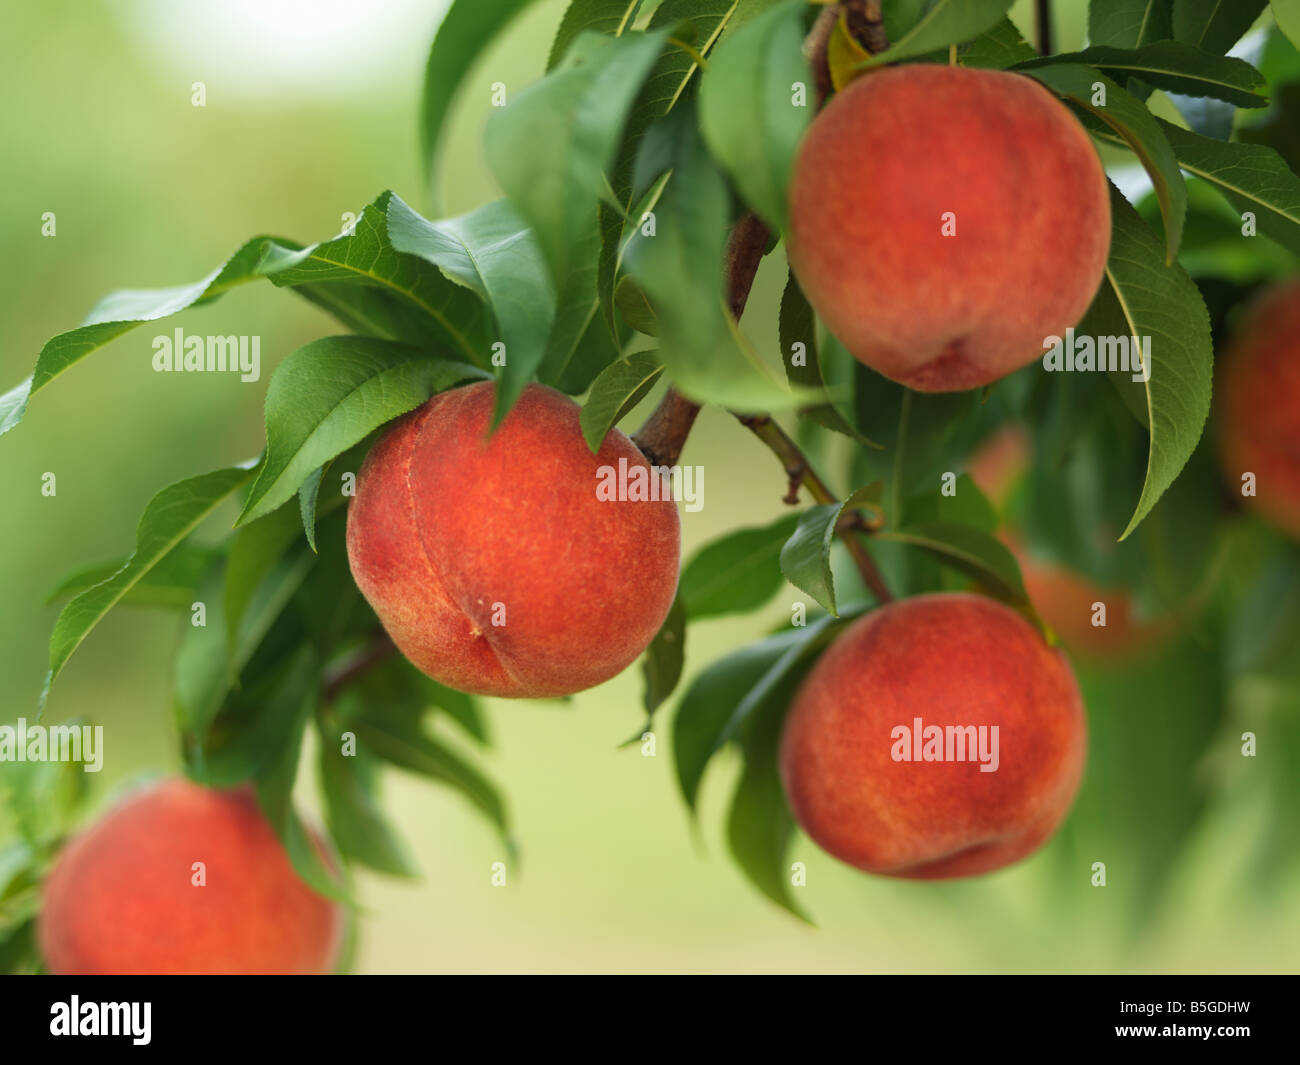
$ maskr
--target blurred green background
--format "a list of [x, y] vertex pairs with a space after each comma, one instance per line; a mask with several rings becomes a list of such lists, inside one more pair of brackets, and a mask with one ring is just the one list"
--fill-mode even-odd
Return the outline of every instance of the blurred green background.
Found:
[[[503, 857], [491, 831], [458, 796], [390, 771], [384, 796], [425, 877], [415, 884], [361, 874], [358, 892], [368, 907], [358, 961], [359, 971], [1294, 971], [1300, 952], [1300, 884], [1294, 862], [1260, 875], [1256, 842], [1297, 815], [1242, 768], [1233, 731], [1223, 728], [1205, 750], [1180, 747], [1179, 712], [1196, 701], [1198, 678], [1176, 648], [1165, 665], [1145, 660], [1117, 673], [1084, 672], [1096, 738], [1084, 798], [1063, 834], [1035, 858], [993, 877], [940, 885], [860, 876], [798, 838], [789, 857], [808, 862], [808, 885], [799, 896], [821, 927], [807, 928], [759, 897], [728, 859], [720, 828], [736, 765], [728, 761], [707, 779], [699, 829], [690, 824], [677, 791], [663, 712], [656, 757], [614, 748], [642, 723], [639, 669], [566, 704], [489, 702], [496, 747], [483, 760], [511, 801], [524, 856], [504, 889], [490, 886], [491, 863]], [[269, 233], [305, 241], [329, 237], [385, 187], [425, 205], [415, 131], [424, 57], [443, 5], [436, 0], [346, 3], [12, 0], [0, 44], [1, 232], [7, 254], [0, 319], [2, 387], [27, 376], [44, 340], [72, 326], [109, 289], [174, 285], [203, 277], [252, 234]], [[262, 444], [261, 401], [274, 364], [306, 341], [341, 329], [307, 302], [267, 285], [243, 287], [214, 304], [126, 334], [37, 396], [24, 423], [0, 442], [4, 550], [0, 557], [0, 720], [34, 715], [56, 608], [43, 600], [66, 571], [128, 554], [141, 508], [163, 484], [256, 455]], [[178, 623], [172, 614], [121, 608], [97, 628], [69, 665], [46, 710], [52, 722], [83, 715], [106, 726], [106, 769], [93, 783], [100, 796], [126, 775], [179, 765], [167, 703]], [[546, 0], [524, 16], [472, 72], [446, 147], [445, 204], [456, 214], [497, 196], [479, 146], [492, 81], [518, 89], [540, 75], [563, 0]], [[730, 417], [706, 411], [682, 460], [707, 465], [706, 508], [684, 516], [686, 552], [732, 527], [766, 522], [782, 511], [783, 478], [770, 456]], [[151, 372], [151, 337], [179, 326], [188, 332], [261, 335], [263, 366], [259, 383]], [[789, 617], [785, 594], [760, 614], [691, 627], [686, 675]], [[1177, 765], [1185, 816], [1165, 817], [1146, 799], [1138, 765], [1152, 757]], [[771, 334], [784, 268], [768, 260], [750, 305], [754, 335]], [[1082, 43], [1085, 5], [1056, 2], [1058, 49]], [[1107, 861], [1110, 887], [1091, 888], [1089, 865]], [[300, 778], [303, 805], [314, 808], [313, 771]], [[1155, 704], [1171, 710], [1154, 725], [1136, 711]], [[57, 237], [40, 235], [45, 211], [57, 214]], [[207, 107], [191, 106], [193, 82], [205, 82]], [[1023, 31], [1033, 30], [1027, 2], [1012, 11]], [[57, 496], [41, 495], [43, 473], [57, 474]]]

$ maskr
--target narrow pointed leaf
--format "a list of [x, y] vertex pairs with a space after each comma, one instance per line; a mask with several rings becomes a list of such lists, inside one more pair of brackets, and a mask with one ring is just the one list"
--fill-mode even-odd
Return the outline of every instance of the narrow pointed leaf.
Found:
[[597, 452], [609, 431], [648, 394], [662, 375], [663, 367], [654, 351], [643, 351], [635, 353], [610, 365], [598, 375], [582, 408], [580, 422], [585, 440], [593, 453]]
[[[1160, 204], [1165, 227], [1165, 261], [1172, 262], [1178, 251], [1186, 213], [1187, 195], [1183, 177], [1173, 150], [1163, 128], [1140, 101], [1094, 68], [1069, 63], [1029, 69], [1024, 72], [1108, 126], [1135, 152], [1150, 176]], [[1094, 103], [1094, 84], [1104, 86], [1105, 104]]]
[[41, 702], [69, 658], [93, 627], [153, 568], [229, 496], [252, 476], [252, 464], [218, 470], [180, 481], [163, 489], [147, 505], [138, 525], [136, 549], [126, 564], [109, 579], [83, 592], [65, 606], [57, 619], [50, 641], [49, 671]]
[[838, 614], [830, 564], [830, 549], [837, 523], [846, 509], [866, 503], [874, 504], [880, 497], [882, 485], [878, 482], [859, 488], [842, 502], [812, 506], [804, 512], [795, 531], [782, 549], [780, 555], [780, 568], [790, 582], [810, 595], [832, 615]]
[[467, 379], [489, 376], [469, 364], [433, 357], [418, 349], [377, 338], [338, 336], [315, 340], [287, 357], [274, 373], [266, 395], [267, 454], [239, 519], [239, 525], [252, 522], [292, 499], [306, 479], [325, 462], [365, 438], [374, 429], [420, 405], [432, 395]]

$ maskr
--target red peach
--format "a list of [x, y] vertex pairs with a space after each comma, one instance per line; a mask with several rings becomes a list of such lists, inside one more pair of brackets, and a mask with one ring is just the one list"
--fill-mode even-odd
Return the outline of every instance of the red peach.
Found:
[[[496, 389], [484, 381], [440, 394], [397, 424], [373, 447], [362, 468], [347, 524], [348, 554], [354, 579], [402, 653], [429, 676], [461, 691], [513, 697], [558, 696], [589, 688], [621, 672], [644, 651], [664, 621], [676, 591], [680, 553], [680, 520], [666, 483], [625, 435], [613, 429], [594, 455], [582, 438], [577, 404], [549, 387], [529, 386], [496, 431], [487, 436]], [[602, 472], [620, 469], [642, 470], [658, 484], [655, 500], [597, 498]]]
[[[1069, 808], [1081, 779], [1087, 743], [1082, 699], [1069, 663], [1024, 617], [1001, 603], [974, 595], [945, 593], [919, 596], [881, 607], [855, 622], [819, 660], [799, 690], [784, 726], [780, 754], [781, 778], [795, 818], [812, 840], [834, 857], [868, 872], [900, 877], [934, 879], [973, 875], [999, 869], [1035, 851], [1053, 832]], [[936, 726], [952, 749], [938, 748], [949, 760], [909, 760], [918, 719], [922, 739]], [[975, 757], [981, 735], [989, 758]]]
[[[46, 882], [38, 936], [49, 970], [63, 975], [322, 974], [330, 971], [338, 951], [343, 919], [342, 907], [315, 893], [300, 879], [249, 789], [210, 790], [183, 779], [172, 779], [131, 795], [66, 844]], [[204, 885], [194, 884], [196, 862], [204, 863]]]
[[1243, 497], [1245, 503], [1282, 531], [1300, 540], [1300, 277], [1272, 287], [1256, 300], [1232, 340], [1222, 360], [1216, 415], [1221, 464], [1233, 492], [1242, 492], [1242, 475], [1254, 473], [1256, 495]]
[[[1092, 660], [1118, 662], [1153, 647], [1174, 631], [1171, 617], [1141, 618], [1128, 591], [1120, 587], [1105, 588], [1058, 563], [1034, 558], [1016, 533], [1004, 527], [998, 535], [1019, 562], [1026, 591], [1040, 616], [1071, 651]], [[1001, 428], [985, 440], [967, 460], [966, 471], [999, 512], [1003, 510], [1018, 481], [1029, 471], [1030, 441], [1023, 427], [1014, 424]], [[1106, 605], [1106, 625], [1093, 625], [1094, 604], [1100, 602]]]
[[924, 392], [958, 391], [984, 386], [1042, 356], [1044, 339], [1077, 323], [1093, 299], [1103, 274], [1110, 238], [1109, 192], [1102, 165], [1086, 131], [1063, 104], [1035, 80], [1015, 73], [915, 63], [864, 75], [832, 99], [811, 125], [797, 153], [790, 188], [789, 260], [801, 286], [829, 329], [857, 359], [895, 381]]

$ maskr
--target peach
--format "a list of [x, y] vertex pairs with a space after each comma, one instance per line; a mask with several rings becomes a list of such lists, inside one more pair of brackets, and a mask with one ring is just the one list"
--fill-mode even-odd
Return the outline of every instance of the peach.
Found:
[[780, 752], [780, 777], [796, 820], [814, 842], [835, 857], [864, 871], [899, 877], [934, 879], [973, 875], [999, 869], [1033, 852], [1050, 836], [1066, 814], [1079, 785], [1085, 757], [1086, 729], [1082, 700], [1070, 665], [1023, 616], [999, 602], [966, 593], [920, 595], [879, 608], [855, 622], [818, 661], [798, 692], [784, 726]]
[[[420, 669], [443, 684], [466, 692], [513, 697], [561, 696], [594, 686], [619, 673], [642, 653], [663, 623], [676, 592], [680, 554], [680, 520], [667, 483], [626, 436], [613, 429], [594, 455], [582, 438], [577, 404], [552, 389], [530, 385], [499, 427], [488, 437], [495, 392], [492, 382], [480, 382], [437, 395], [382, 436], [364, 462], [348, 517], [347, 540], [352, 576], [400, 650]], [[601, 498], [597, 487], [626, 470], [627, 498]], [[633, 479], [639, 472], [654, 498], [634, 498]]]
[[1242, 497], [1258, 514], [1291, 537], [1300, 540], [1300, 277], [1274, 286], [1257, 299], [1238, 328], [1224, 356], [1218, 383], [1217, 434], [1221, 464], [1233, 494], [1242, 494], [1244, 473], [1255, 474], [1255, 495]]
[[[1141, 615], [1129, 591], [1119, 587], [1104, 587], [1055, 563], [1035, 560], [1006, 537], [1020, 564], [1025, 589], [1040, 616], [1066, 647], [1083, 659], [1119, 663], [1158, 646], [1174, 631], [1173, 619], [1166, 614], [1150, 617]], [[1095, 603], [1104, 604], [1106, 625], [1093, 625]]]
[[[1173, 631], [1172, 619], [1166, 616], [1148, 618], [1140, 615], [1130, 593], [1122, 588], [1101, 586], [1058, 563], [1034, 558], [1015, 531], [1005, 528], [998, 535], [1018, 561], [1027, 594], [1043, 620], [1072, 652], [1092, 660], [1118, 662], [1153, 647]], [[966, 469], [972, 479], [999, 512], [1004, 509], [1015, 488], [1029, 469], [1030, 441], [1023, 427], [1012, 423], [991, 434], [967, 460]], [[1094, 604], [1100, 602], [1106, 605], [1106, 625], [1093, 625]]]
[[[66, 844], [45, 884], [43, 908], [39, 918], [39, 941], [50, 971], [63, 975], [214, 974], [322, 974], [330, 971], [340, 944], [343, 908], [315, 893], [300, 879], [250, 789], [210, 790], [183, 779], [172, 779], [131, 795]], [[203, 885], [196, 884], [196, 862], [203, 862]]]
[[1102, 278], [1110, 240], [1109, 191], [1101, 163], [1084, 128], [1050, 92], [1027, 76], [999, 71], [916, 64], [866, 74], [837, 95], [811, 124], [797, 153], [789, 191], [788, 255], [793, 270], [825, 325], [859, 361], [898, 382], [923, 392], [959, 391], [986, 385], [1042, 356], [1044, 339], [1076, 324], [1091, 302]]
[[1015, 423], [1008, 423], [995, 430], [971, 453], [966, 462], [966, 472], [999, 514], [1005, 509], [1016, 487], [1029, 470], [1031, 441], [1024, 427]]

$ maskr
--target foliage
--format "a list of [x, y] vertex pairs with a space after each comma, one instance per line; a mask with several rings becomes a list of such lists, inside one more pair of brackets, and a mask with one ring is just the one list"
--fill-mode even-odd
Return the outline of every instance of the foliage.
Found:
[[[256, 460], [164, 486], [143, 510], [133, 551], [112, 566], [79, 567], [54, 593], [67, 600], [50, 639], [49, 685], [96, 624], [118, 604], [175, 610], [181, 623], [172, 710], [188, 773], [218, 785], [251, 779], [304, 878], [346, 896], [308, 845], [290, 798], [305, 732], [313, 731], [329, 834], [344, 862], [403, 877], [416, 872], [378, 797], [383, 770], [404, 769], [459, 791], [512, 851], [509, 806], [471, 753], [489, 742], [478, 701], [439, 686], [384, 649], [381, 630], [349, 576], [343, 532], [348, 488], [377, 431], [435, 394], [475, 379], [499, 378], [497, 420], [533, 380], [582, 398], [582, 430], [592, 450], [648, 396], [668, 385], [703, 405], [784, 415], [809, 453], [838, 455], [838, 485], [764, 527], [738, 527], [696, 551], [684, 567], [676, 605], [644, 660], [646, 729], [693, 665], [671, 725], [678, 783], [692, 812], [713, 758], [734, 749], [744, 763], [727, 817], [728, 844], [745, 875], [775, 902], [799, 914], [784, 861], [794, 829], [776, 774], [776, 738], [793, 689], [845, 623], [876, 604], [845, 563], [844, 537], [863, 535], [896, 595], [971, 585], [1030, 611], [1017, 560], [994, 536], [997, 523], [1015, 514], [1039, 553], [1174, 609], [1192, 639], [1229, 649], [1221, 656], [1195, 656], [1184, 642], [1159, 667], [1195, 704], [1188, 725], [1144, 719], [1151, 736], [1179, 735], [1163, 767], [1137, 766], [1145, 790], [1116, 798], [1154, 819], [1162, 847], [1146, 848], [1138, 831], [1119, 845], [1143, 861], [1143, 884], [1161, 885], [1205, 806], [1187, 769], [1229, 729], [1233, 685], [1295, 667], [1285, 652], [1300, 636], [1295, 600], [1268, 591], [1297, 585], [1297, 546], [1271, 543], [1268, 566], [1253, 572], [1253, 525], [1220, 507], [1205, 441], [1216, 333], [1259, 283], [1295, 270], [1300, 249], [1300, 178], [1261, 125], [1238, 116], [1236, 140], [1179, 127], [1153, 112], [1156, 91], [1256, 111], [1300, 83], [1279, 84], [1246, 60], [1226, 55], [1265, 5], [1092, 0], [1088, 49], [1039, 57], [1006, 17], [1005, 0], [884, 4], [893, 47], [870, 57], [840, 27], [831, 58], [836, 86], [896, 61], [957, 63], [1019, 71], [1066, 100], [1105, 150], [1129, 152], [1148, 172], [1153, 192], [1134, 208], [1115, 190], [1110, 262], [1081, 332], [1152, 337], [1158, 361], [1148, 381], [1065, 387], [1030, 368], [977, 395], [916, 395], [849, 361], [790, 278], [773, 337], [749, 336], [729, 307], [723, 266], [731, 227], [752, 211], [774, 235], [764, 252], [778, 259], [793, 153], [819, 102], [803, 39], [818, 11], [799, 0], [574, 0], [561, 22], [544, 78], [511, 94], [484, 129], [485, 156], [505, 195], [461, 217], [429, 219], [388, 190], [364, 209], [353, 230], [307, 246], [272, 236], [253, 237], [204, 279], [170, 289], [113, 292], [39, 351], [32, 376], [0, 398], [0, 434], [18, 426], [31, 398], [117, 335], [264, 279], [328, 310], [344, 332], [314, 340], [280, 361], [265, 392], [265, 446]], [[0, 852], [0, 964], [35, 969], [30, 928], [41, 875], [80, 811], [80, 774], [68, 768], [8, 774], [19, 838]], [[443, 130], [468, 69], [527, 3], [455, 0], [432, 45], [422, 100], [422, 149], [436, 187]], [[952, 497], [932, 487], [1004, 421], [1027, 425], [1032, 459], [1020, 496], [994, 505], [964, 476]], [[684, 657], [690, 624], [764, 608], [782, 589], [827, 611], [704, 665]], [[1102, 747], [1123, 761], [1118, 694], [1091, 705]], [[194, 529], [234, 497], [239, 516], [220, 545], [197, 544]], [[1088, 840], [1089, 809], [1113, 795], [1091, 780], [1069, 845]], [[1296, 5], [1274, 0], [1276, 48], [1297, 34]], [[1260, 237], [1242, 235], [1240, 212], [1253, 212]], [[1135, 687], [1107, 676], [1095, 690], [1129, 692]], [[763, 358], [779, 349], [784, 376]]]

